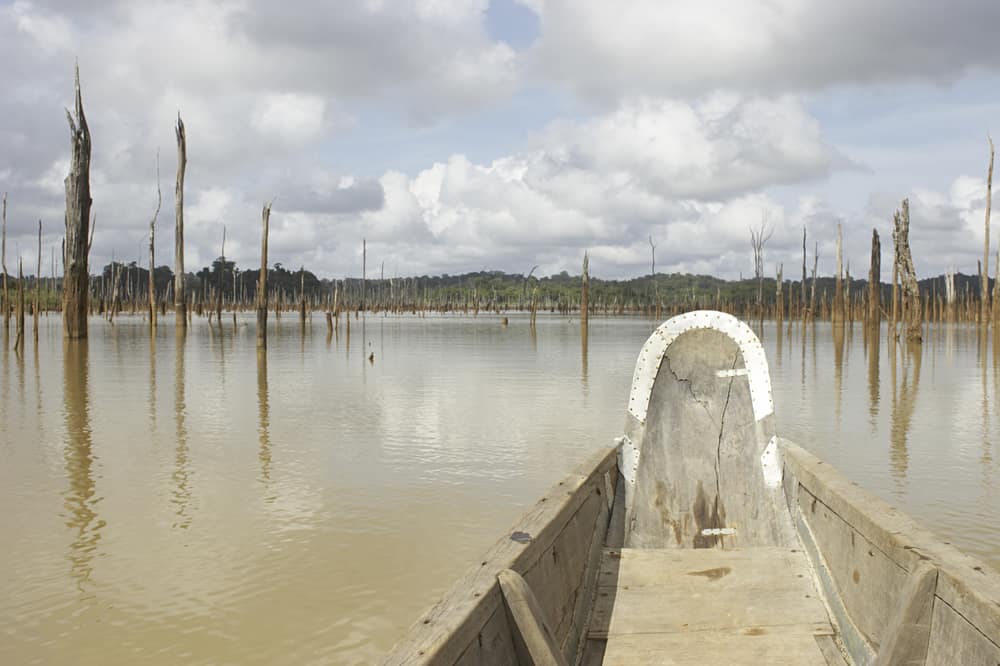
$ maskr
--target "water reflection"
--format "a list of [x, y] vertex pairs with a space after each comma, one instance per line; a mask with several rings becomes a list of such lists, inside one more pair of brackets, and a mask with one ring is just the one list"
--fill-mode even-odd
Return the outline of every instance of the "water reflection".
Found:
[[156, 432], [156, 340], [155, 333], [150, 335], [149, 343], [150, 347], [149, 352], [149, 399], [148, 399], [150, 419], [150, 432]]
[[879, 410], [880, 388], [880, 340], [881, 326], [866, 326], [864, 338], [866, 345], [866, 351], [868, 363], [868, 371], [867, 375], [869, 395], [869, 409], [870, 421], [873, 434], [876, 429]]
[[780, 369], [782, 364], [783, 336], [783, 328], [779, 322], [776, 326], [776, 353], [774, 359], [775, 366]]
[[[345, 355], [336, 337], [329, 351], [322, 343], [325, 330], [308, 326], [305, 355], [293, 327], [270, 340], [267, 357], [257, 357], [252, 328], [212, 339], [201, 317], [176, 344], [166, 328], [153, 344], [146, 328], [123, 316], [114, 329], [95, 325], [88, 365], [67, 354], [64, 368], [58, 317], [41, 334], [35, 388], [20, 402], [14, 352], [0, 374], [0, 499], [7, 517], [0, 567], [19, 573], [0, 597], [0, 622], [10, 635], [0, 642], [0, 663], [250, 662], [374, 663], [419, 613], [535, 499], [594, 448], [618, 436], [637, 353], [652, 328], [647, 318], [595, 317], [590, 322], [586, 355], [576, 328], [559, 315], [540, 317], [533, 331], [526, 313], [501, 334], [492, 317], [390, 317], [379, 324], [376, 364], [369, 364], [367, 340]], [[942, 535], [999, 567], [1000, 467], [991, 447], [1000, 434], [996, 386], [1000, 381], [1000, 338], [979, 359], [975, 327], [956, 325], [930, 331], [920, 358], [891, 342], [882, 356], [880, 331], [867, 330], [866, 347], [845, 328], [842, 353], [828, 323], [799, 325], [789, 334], [764, 324], [780, 432]], [[840, 372], [841, 415], [834, 411], [835, 372]], [[148, 431], [159, 446], [136, 445], [136, 433]], [[982, 402], [982, 360], [993, 367]], [[163, 414], [155, 398], [166, 391]], [[888, 383], [883, 410], [881, 379]], [[41, 401], [40, 417], [29, 403]]]
[[95, 457], [93, 451], [89, 396], [89, 368], [88, 349], [86, 341], [67, 341], [64, 345], [63, 402], [67, 439], [64, 451], [64, 468], [69, 488], [63, 493], [64, 507], [68, 513], [67, 527], [75, 531], [68, 558], [71, 564], [71, 575], [76, 581], [78, 590], [83, 592], [92, 575], [93, 562], [105, 522], [98, 516], [97, 509], [102, 498], [96, 496], [96, 487], [94, 476]]
[[[908, 437], [917, 400], [923, 349], [921, 344], [898, 342], [893, 345], [893, 352], [890, 357], [890, 372], [893, 385], [892, 410], [890, 425], [890, 465], [892, 474], [897, 482], [905, 481], [909, 465]], [[903, 355], [902, 374], [897, 391], [897, 355]]]
[[260, 467], [260, 478], [266, 484], [270, 481], [272, 457], [269, 437], [270, 423], [267, 366], [267, 357], [266, 350], [260, 349], [257, 352], [257, 386], [258, 420], [259, 450], [258, 456]]
[[191, 489], [188, 435], [186, 423], [185, 362], [185, 349], [187, 338], [185, 329], [176, 329], [175, 362], [174, 406], [176, 430], [176, 443], [174, 463], [174, 470], [171, 477], [173, 484], [171, 501], [175, 508], [175, 521], [172, 526], [186, 530], [191, 524]]
[[832, 324], [832, 329], [834, 352], [834, 374], [835, 396], [835, 415], [839, 422], [842, 412], [842, 400], [843, 372], [845, 352], [845, 327], [843, 321]]
[[43, 406], [43, 394], [41, 386], [41, 378], [40, 355], [38, 346], [36, 344], [34, 352], [34, 377], [36, 404], [36, 415], [38, 419], [40, 430], [44, 431]]

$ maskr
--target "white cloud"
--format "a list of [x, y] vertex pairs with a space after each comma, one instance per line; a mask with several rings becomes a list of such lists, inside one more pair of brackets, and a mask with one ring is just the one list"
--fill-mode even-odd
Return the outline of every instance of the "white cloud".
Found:
[[[406, 274], [485, 269], [577, 271], [583, 250], [590, 248], [595, 275], [629, 275], [648, 271], [648, 236], [655, 236], [658, 268], [736, 275], [751, 268], [747, 229], [766, 213], [775, 226], [766, 261], [797, 264], [803, 223], [821, 244], [821, 271], [829, 272], [834, 225], [843, 219], [849, 256], [866, 262], [871, 225], [887, 232], [892, 210], [910, 188], [917, 269], [922, 275], [948, 266], [973, 268], [982, 234], [983, 180], [947, 174], [932, 188], [897, 185], [864, 201], [885, 175], [875, 173], [851, 201], [824, 201], [809, 190], [852, 164], [803, 100], [808, 91], [822, 90], [836, 102], [838, 86], [892, 85], [908, 80], [953, 81], [964, 72], [1000, 63], [1000, 45], [989, 32], [1000, 16], [997, 3], [815, 3], [798, 0], [734, 3], [641, 0], [625, 5], [587, 0], [521, 0], [540, 15], [540, 35], [526, 54], [491, 38], [485, 22], [487, 0], [350, 0], [285, 6], [251, 0], [173, 2], [84, 4], [22, 1], [0, 8], [0, 56], [6, 93], [0, 100], [0, 189], [11, 191], [9, 246], [33, 247], [33, 220], [43, 217], [47, 245], [59, 244], [69, 139], [62, 109], [71, 101], [73, 58], [81, 61], [84, 99], [94, 138], [95, 270], [112, 255], [133, 257], [142, 242], [155, 201], [154, 158], [159, 149], [164, 200], [159, 237], [161, 261], [171, 255], [174, 120], [179, 109], [188, 129], [186, 265], [198, 269], [217, 255], [223, 224], [228, 228], [227, 253], [243, 266], [257, 265], [261, 203], [278, 194], [272, 221], [272, 260], [309, 267], [324, 275], [358, 274], [361, 235], [369, 239], [370, 257]], [[913, 162], [904, 136], [857, 147], [867, 157], [894, 150], [892, 168]], [[493, 126], [505, 122], [509, 139], [491, 141]]]
[[533, 59], [540, 75], [562, 81], [594, 100], [640, 93], [676, 96], [695, 95], [718, 89], [761, 91], [816, 90], [843, 83], [866, 83], [908, 80], [947, 80], [977, 67], [996, 68], [1000, 47], [991, 34], [1000, 17], [1000, 5], [989, 0], [966, 0], [951, 3], [849, 0], [821, 3], [810, 0], [758, 0], [738, 2], [715, 0], [643, 0], [612, 4], [603, 0], [533, 0], [523, 3], [537, 11], [543, 28]]
[[720, 258], [720, 247], [743, 253], [749, 225], [760, 219], [761, 211], [782, 209], [774, 201], [752, 192], [768, 186], [819, 177], [846, 161], [823, 141], [817, 126], [794, 98], [767, 100], [730, 97], [694, 104], [645, 98], [627, 102], [616, 112], [574, 123], [561, 122], [539, 133], [528, 151], [477, 165], [461, 154], [427, 168], [411, 179], [391, 173], [382, 179], [387, 205], [362, 217], [375, 242], [411, 242], [450, 248], [447, 271], [482, 269], [483, 256], [493, 257], [509, 270], [513, 261], [541, 263], [544, 271], [566, 268], [566, 259], [592, 247], [595, 259], [611, 259], [617, 263], [604, 269], [619, 275], [647, 262], [647, 235], [656, 234], [662, 241], [661, 266], [712, 266], [715, 272], [736, 275], [730, 257]]
[[324, 131], [326, 104], [324, 99], [316, 95], [292, 93], [267, 94], [258, 103], [251, 118], [251, 124], [260, 134], [276, 136], [285, 142], [295, 145], [319, 138]]

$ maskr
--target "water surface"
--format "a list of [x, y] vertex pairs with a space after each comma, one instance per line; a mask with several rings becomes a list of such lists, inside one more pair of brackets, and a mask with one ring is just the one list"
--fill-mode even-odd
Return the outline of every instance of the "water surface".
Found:
[[[249, 318], [220, 332], [200, 322], [179, 339], [168, 316], [152, 341], [141, 319], [92, 320], [90, 343], [63, 345], [58, 317], [43, 318], [38, 348], [29, 340], [22, 358], [6, 347], [0, 354], [0, 629], [0, 663], [371, 663], [387, 650], [414, 619], [551, 484], [621, 432], [634, 359], [655, 322], [634, 318], [592, 318], [586, 355], [582, 354], [577, 319], [540, 316], [534, 336], [525, 317], [478, 316], [369, 317], [330, 337], [320, 316], [302, 335], [294, 317], [272, 325], [267, 356], [258, 356]], [[836, 335], [829, 325], [780, 332], [768, 323], [762, 335], [771, 365], [779, 433], [799, 443], [959, 546], [1000, 569], [1000, 466], [995, 455], [1000, 426], [997, 398], [1000, 369], [998, 350], [967, 327], [932, 327], [919, 354], [888, 344], [886, 331], [868, 345], [860, 325]]]

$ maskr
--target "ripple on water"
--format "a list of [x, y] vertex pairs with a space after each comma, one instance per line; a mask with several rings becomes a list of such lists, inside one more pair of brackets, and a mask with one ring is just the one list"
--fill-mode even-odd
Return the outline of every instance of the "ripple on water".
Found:
[[[502, 328], [495, 316], [353, 320], [349, 350], [344, 327], [328, 342], [321, 322], [300, 337], [293, 317], [272, 328], [267, 356], [259, 359], [250, 327], [219, 337], [198, 320], [179, 347], [168, 316], [151, 351], [147, 330], [138, 320], [122, 317], [113, 329], [96, 320], [84, 371], [72, 371], [79, 358], [64, 358], [56, 317], [43, 332], [37, 386], [30, 363], [21, 371], [11, 355], [0, 361], [0, 452], [0, 502], [9, 509], [0, 516], [0, 567], [15, 574], [0, 597], [0, 662], [163, 663], [189, 661], [370, 663], [552, 484], [620, 432], [636, 353], [654, 325], [645, 319], [592, 319], [587, 357], [581, 355], [577, 325], [558, 317], [541, 317], [534, 337], [519, 315]], [[992, 344], [984, 356], [967, 330], [933, 333], [925, 345], [920, 367], [900, 356], [893, 376], [885, 333], [873, 368], [859, 328], [845, 339], [839, 367], [829, 327], [819, 324], [814, 338], [763, 331], [772, 373], [779, 432], [797, 440], [866, 488], [891, 501], [949, 540], [1000, 567], [997, 381]]]

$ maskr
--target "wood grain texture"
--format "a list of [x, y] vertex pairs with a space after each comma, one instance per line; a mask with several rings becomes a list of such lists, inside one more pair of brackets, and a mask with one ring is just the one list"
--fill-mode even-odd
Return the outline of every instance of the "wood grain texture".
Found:
[[[982, 655], [992, 655], [1000, 646], [1000, 574], [939, 538], [896, 509], [850, 482], [829, 465], [790, 442], [779, 440], [784, 467], [786, 495], [793, 511], [798, 511], [819, 549], [823, 565], [835, 581], [840, 598], [854, 624], [876, 650], [886, 638], [890, 623], [905, 602], [902, 592], [910, 573], [924, 561], [938, 571], [928, 651], [928, 663], [968, 663], [970, 645], [980, 645]], [[960, 631], [959, 635], [968, 639], [953, 645], [953, 631]]]
[[513, 636], [519, 663], [537, 666], [564, 666], [568, 663], [563, 657], [554, 635], [546, 620], [536, 597], [523, 578], [516, 572], [506, 569], [498, 573], [498, 580], [506, 607], [514, 629]]
[[731, 665], [746, 664], [757, 666], [768, 665], [827, 666], [828, 661], [810, 633], [749, 634], [739, 631], [716, 630], [683, 634], [625, 635], [609, 642], [601, 663], [605, 666], [703, 666], [709, 664]]
[[90, 225], [92, 200], [90, 186], [91, 137], [82, 101], [79, 71], [78, 65], [75, 70], [75, 91], [74, 114], [66, 111], [71, 139], [70, 169], [64, 183], [66, 196], [64, 250], [63, 262], [64, 266], [62, 308], [64, 337], [71, 339], [86, 339], [88, 332], [90, 277], [88, 267], [88, 260], [92, 238]]
[[1000, 647], [997, 643], [995, 635], [991, 637], [984, 634], [954, 609], [940, 599], [936, 597], [932, 617], [932, 633], [926, 662], [927, 666], [948, 666], [960, 664], [964, 666], [997, 666], [1000, 662]]
[[[711, 329], [695, 329], [681, 334], [667, 347], [652, 389], [641, 441], [633, 440], [641, 450], [632, 507], [627, 518], [626, 546], [637, 548], [737, 548], [794, 544], [795, 537], [780, 488], [769, 488], [764, 481], [759, 458], [773, 435], [773, 418], [755, 419], [747, 375], [719, 376], [719, 371], [739, 370], [745, 364], [739, 347], [727, 334]], [[731, 534], [705, 533], [727, 527]]]
[[875, 666], [918, 666], [924, 664], [926, 660], [931, 627], [932, 611], [938, 575], [937, 568], [925, 561], [918, 564], [910, 574], [906, 584], [900, 596], [900, 601], [896, 608], [896, 613], [891, 619], [875, 662]]
[[734, 551], [710, 549], [605, 549], [588, 637], [592, 643], [605, 639], [604, 664], [647, 663], [828, 663], [814, 637], [834, 633], [821, 600], [817, 596], [806, 556], [800, 551], [783, 548], [762, 548]]

